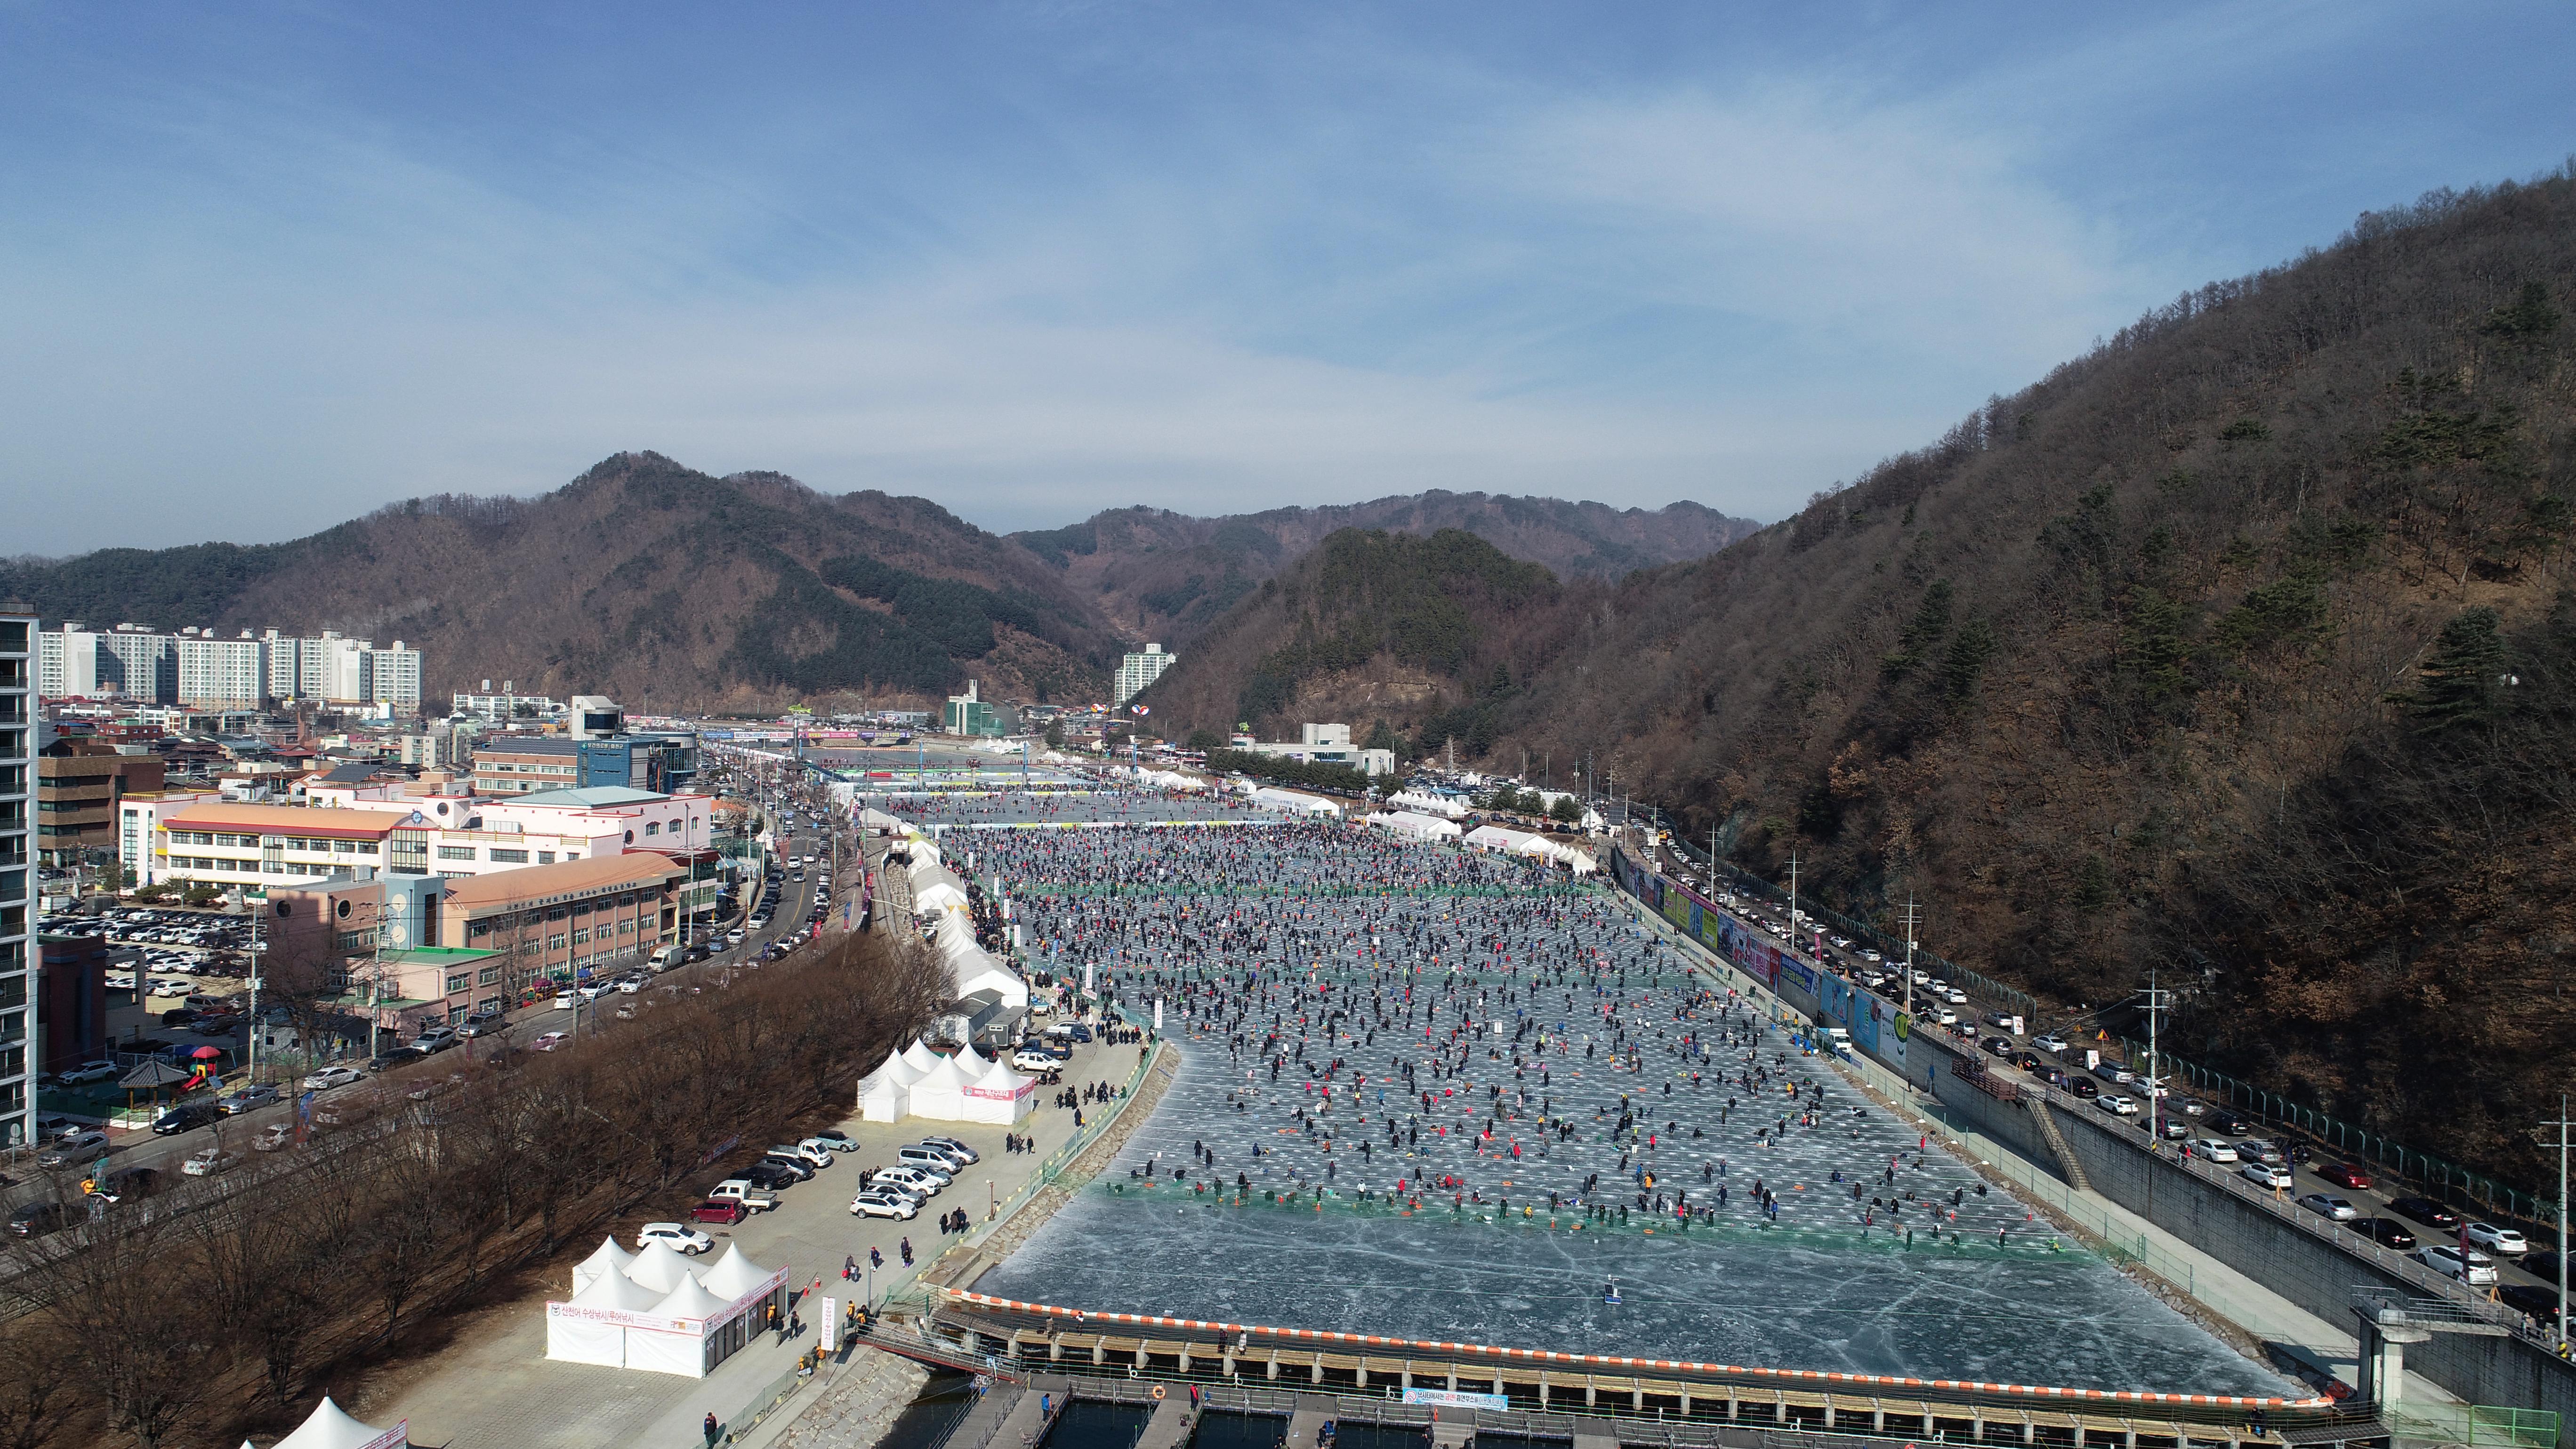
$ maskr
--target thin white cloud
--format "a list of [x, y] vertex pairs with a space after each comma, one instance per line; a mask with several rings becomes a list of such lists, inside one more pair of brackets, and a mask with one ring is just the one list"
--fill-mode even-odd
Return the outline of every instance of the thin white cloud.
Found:
[[1908, 361], [2038, 370], [2152, 292], [2120, 259], [2115, 237], [2019, 165], [2011, 139], [1933, 104], [1879, 101], [1857, 90], [1773, 82], [1725, 94], [1698, 92], [1581, 101], [1538, 110], [1490, 158], [1496, 169], [1531, 195], [1590, 213], [1586, 247], [1622, 260], [1630, 286], [1668, 305], [1698, 308], [1878, 349], [1901, 349]]

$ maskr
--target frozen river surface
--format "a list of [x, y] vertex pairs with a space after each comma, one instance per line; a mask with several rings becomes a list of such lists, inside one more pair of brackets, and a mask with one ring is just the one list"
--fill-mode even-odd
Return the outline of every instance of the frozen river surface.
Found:
[[1167, 1035], [1184, 1049], [1180, 1077], [1116, 1162], [977, 1288], [1066, 1306], [1559, 1350], [1878, 1374], [2225, 1394], [2293, 1391], [1904, 1127], [1744, 1003], [1688, 973], [1600, 891], [1546, 885], [1527, 868], [1306, 826], [1247, 831], [1137, 830], [984, 833], [982, 865], [1009, 885], [1042, 960], [1086, 965], [1140, 1017], [1162, 1004]]

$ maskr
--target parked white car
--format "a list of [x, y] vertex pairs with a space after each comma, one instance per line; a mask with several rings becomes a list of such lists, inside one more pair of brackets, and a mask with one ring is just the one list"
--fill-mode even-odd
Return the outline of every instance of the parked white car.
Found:
[[2234, 1144], [2226, 1139], [2207, 1138], [2197, 1141], [2195, 1148], [2204, 1159], [2212, 1163], [2236, 1164], [2240, 1159]]
[[2483, 1253], [2472, 1251], [2464, 1256], [2456, 1246], [2443, 1244], [2425, 1246], [2408, 1256], [2437, 1272], [2473, 1286], [2491, 1286], [2499, 1280], [2493, 1261]]
[[716, 1243], [710, 1235], [684, 1224], [673, 1222], [657, 1222], [644, 1225], [639, 1231], [636, 1244], [639, 1251], [649, 1248], [655, 1242], [663, 1242], [682, 1254], [695, 1255], [710, 1251]]
[[935, 1195], [947, 1182], [946, 1178], [917, 1167], [898, 1166], [881, 1170], [871, 1179], [872, 1183], [888, 1183], [929, 1196]]
[[851, 1201], [849, 1211], [854, 1215], [908, 1220], [918, 1216], [919, 1204], [908, 1196], [887, 1189], [870, 1188], [857, 1194]]
[[2105, 1094], [2096, 1099], [2096, 1105], [2099, 1109], [2112, 1114], [2126, 1116], [2137, 1115], [2140, 1110], [2139, 1104], [2133, 1098], [2116, 1094]]
[[308, 1074], [302, 1081], [302, 1087], [307, 1090], [324, 1091], [351, 1084], [363, 1079], [363, 1074], [352, 1068], [341, 1066], [333, 1066]]
[[2476, 1221], [2464, 1225], [2463, 1233], [2469, 1243], [2494, 1255], [2511, 1258], [2520, 1258], [2529, 1252], [2529, 1244], [2524, 1235], [2517, 1230]]
[[2295, 1185], [2292, 1175], [2286, 1168], [2256, 1162], [2243, 1165], [2240, 1175], [2262, 1187], [2277, 1190], [2287, 1189]]

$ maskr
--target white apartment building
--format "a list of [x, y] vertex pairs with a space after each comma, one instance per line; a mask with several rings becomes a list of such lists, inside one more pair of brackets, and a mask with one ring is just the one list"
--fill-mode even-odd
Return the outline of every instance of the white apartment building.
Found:
[[1177, 661], [1177, 656], [1164, 652], [1159, 642], [1149, 642], [1142, 653], [1126, 653], [1115, 676], [1114, 703], [1121, 707], [1158, 678]]
[[269, 653], [267, 643], [246, 629], [236, 638], [218, 638], [210, 631], [183, 630], [177, 640], [179, 702], [183, 705], [219, 709], [259, 709], [269, 698]]
[[39, 621], [31, 615], [0, 614], [0, 1146], [22, 1146], [30, 1141], [35, 1104], [29, 1048], [36, 1039], [32, 988], [38, 963], [32, 918], [35, 906], [30, 845], [34, 812], [36, 708], [35, 679]]
[[177, 700], [176, 639], [135, 624], [121, 623], [112, 630], [90, 630], [75, 620], [37, 634], [37, 691], [44, 698], [77, 698], [113, 695], [145, 704], [169, 704]]
[[399, 639], [385, 649], [329, 631], [317, 638], [288, 636], [275, 629], [225, 639], [212, 629], [190, 627], [173, 636], [125, 622], [110, 631], [89, 630], [75, 621], [39, 635], [36, 674], [39, 693], [48, 699], [116, 695], [145, 704], [260, 709], [272, 700], [313, 700], [345, 705], [386, 704], [401, 712], [417, 711], [421, 697], [422, 655]]

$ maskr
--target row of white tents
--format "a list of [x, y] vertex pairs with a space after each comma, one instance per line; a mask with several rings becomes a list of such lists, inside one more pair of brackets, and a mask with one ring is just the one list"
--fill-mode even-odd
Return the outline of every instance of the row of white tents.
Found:
[[1545, 836], [1489, 824], [1467, 833], [1460, 843], [1471, 848], [1537, 857], [1563, 865], [1576, 874], [1590, 874], [1598, 869], [1597, 862], [1585, 851], [1554, 841]]
[[1401, 790], [1390, 796], [1386, 802], [1400, 811], [1439, 816], [1450, 821], [1462, 820], [1469, 812], [1467, 804], [1455, 798], [1411, 790]]
[[910, 1116], [933, 1120], [1008, 1125], [1024, 1121], [1032, 1112], [1037, 1079], [1016, 1073], [1005, 1063], [984, 1058], [969, 1045], [953, 1056], [942, 1056], [917, 1040], [901, 1052], [892, 1052], [880, 1067], [857, 1085], [857, 1104], [863, 1121], [893, 1123]]
[[906, 841], [906, 870], [915, 916], [933, 918], [928, 939], [948, 973], [951, 1001], [984, 993], [1008, 1007], [1026, 1009], [1029, 997], [1026, 979], [987, 952], [976, 942], [968, 893], [961, 878], [945, 865], [940, 847], [928, 839], [916, 836]]
[[1408, 809], [1367, 816], [1364, 823], [1416, 840], [1430, 842], [1459, 840], [1462, 833], [1461, 826], [1453, 820]]
[[787, 1270], [760, 1268], [736, 1244], [703, 1272], [693, 1270], [688, 1259], [658, 1239], [641, 1253], [630, 1253], [610, 1238], [573, 1270], [573, 1292], [568, 1301], [547, 1303], [547, 1359], [703, 1378], [759, 1332], [763, 1315], [773, 1302], [783, 1308]]
[[1324, 797], [1275, 787], [1262, 786], [1251, 789], [1249, 796], [1251, 803], [1291, 814], [1338, 817], [1342, 813], [1340, 805]]

